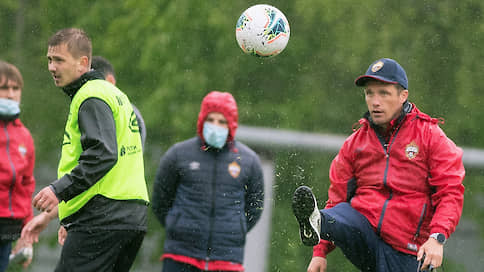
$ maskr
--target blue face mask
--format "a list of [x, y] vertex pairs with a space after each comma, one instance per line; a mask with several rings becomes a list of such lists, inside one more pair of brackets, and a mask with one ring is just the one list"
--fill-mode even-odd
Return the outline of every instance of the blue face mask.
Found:
[[207, 144], [213, 147], [220, 149], [224, 146], [227, 139], [228, 134], [229, 130], [226, 128], [221, 127], [216, 125], [214, 125], [208, 122], [205, 122], [203, 126], [203, 136]]
[[19, 103], [15, 101], [10, 99], [0, 98], [0, 119], [7, 120], [12, 120], [16, 118], [17, 118], [20, 113]]

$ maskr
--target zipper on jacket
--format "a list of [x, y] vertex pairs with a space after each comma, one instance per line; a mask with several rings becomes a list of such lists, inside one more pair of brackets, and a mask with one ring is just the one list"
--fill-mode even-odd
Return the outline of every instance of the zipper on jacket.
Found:
[[370, 125], [375, 133], [379, 141], [383, 148], [386, 159], [386, 164], [384, 173], [383, 184], [385, 188], [389, 191], [389, 197], [385, 201], [381, 213], [379, 221], [377, 228], [377, 235], [380, 235], [382, 225], [384, 217], [388, 203], [392, 198], [393, 194], [391, 189], [388, 187], [387, 180], [387, 175], [389, 166], [390, 152], [392, 145], [396, 138], [398, 133], [404, 122], [405, 116], [412, 110], [412, 106], [407, 100], [403, 105], [402, 112], [400, 116], [395, 127], [393, 129], [387, 142], [385, 137], [378, 132], [378, 128], [376, 125], [372, 125], [372, 123], [370, 120]]
[[393, 194], [392, 190], [389, 188], [388, 188], [387, 181], [387, 176], [389, 165], [389, 153], [386, 153], [386, 165], [384, 173], [383, 184], [385, 188], [387, 188], [389, 192], [389, 196], [385, 201], [383, 206], [382, 209], [379, 221], [377, 228], [377, 235], [379, 236], [380, 234], [384, 216], [385, 214], [388, 203], [392, 198]]
[[13, 190], [15, 185], [16, 177], [15, 165], [13, 163], [10, 152], [10, 140], [7, 127], [7, 123], [4, 124], [4, 129], [6, 137], [6, 151], [8, 160], [11, 167], [12, 173], [12, 181], [9, 190], [9, 208], [11, 217], [13, 217], [14, 213], [12, 205], [12, 198]]
[[389, 196], [385, 201], [383, 206], [382, 209], [379, 221], [377, 228], [377, 235], [379, 236], [380, 234], [383, 221], [388, 203], [392, 198], [393, 194], [392, 190], [388, 187], [387, 181], [387, 177], [389, 165], [390, 153], [391, 147], [396, 138], [396, 137], [401, 126], [401, 123], [394, 131], [390, 137], [390, 138], [387, 144], [387, 142], [383, 136], [381, 135], [374, 129], [375, 133], [381, 144], [385, 154], [386, 160], [386, 164], [384, 172], [383, 183], [384, 187], [389, 191]]
[[212, 245], [214, 217], [215, 211], [216, 195], [215, 190], [216, 192], [216, 176], [217, 162], [218, 152], [213, 152], [214, 158], [214, 164], [212, 178], [212, 201], [210, 214], [209, 229], [208, 245], [207, 250], [207, 255], [205, 259], [206, 263], [205, 264], [205, 270], [208, 271], [208, 269], [210, 258]]
[[414, 236], [414, 240], [416, 240], [418, 238], [422, 224], [424, 220], [426, 213], [427, 203], [424, 203], [420, 217], [419, 222], [417, 227], [416, 232]]

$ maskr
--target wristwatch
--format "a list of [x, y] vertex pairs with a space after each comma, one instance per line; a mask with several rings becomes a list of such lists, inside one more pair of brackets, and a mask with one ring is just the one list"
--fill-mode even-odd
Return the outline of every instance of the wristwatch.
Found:
[[433, 233], [428, 237], [433, 238], [442, 245], [444, 245], [446, 241], [446, 238], [444, 234], [440, 233]]

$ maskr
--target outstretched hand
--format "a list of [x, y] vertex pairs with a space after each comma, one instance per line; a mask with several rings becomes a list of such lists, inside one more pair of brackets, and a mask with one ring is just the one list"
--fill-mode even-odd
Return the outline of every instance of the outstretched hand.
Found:
[[433, 238], [429, 238], [420, 248], [417, 254], [417, 259], [418, 261], [422, 260], [423, 257], [425, 253], [425, 257], [422, 266], [421, 265], [421, 270], [425, 270], [429, 268], [429, 264], [430, 265], [434, 268], [440, 267], [442, 265], [443, 255], [443, 245]]
[[38, 238], [40, 234], [48, 225], [51, 220], [56, 217], [58, 212], [56, 207], [50, 212], [43, 212], [30, 220], [23, 228], [21, 234], [21, 239], [25, 240], [26, 242], [31, 244], [35, 242], [36, 243], [38, 242]]

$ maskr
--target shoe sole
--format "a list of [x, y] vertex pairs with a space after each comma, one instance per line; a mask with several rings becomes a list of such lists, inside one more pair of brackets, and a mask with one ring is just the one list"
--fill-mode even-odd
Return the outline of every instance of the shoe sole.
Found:
[[320, 237], [319, 233], [314, 229], [318, 226], [313, 226], [311, 223], [310, 218], [313, 212], [317, 206], [315, 198], [310, 188], [306, 186], [301, 186], [296, 189], [293, 196], [293, 200], [292, 204], [293, 212], [299, 224], [300, 233], [301, 239], [304, 245], [311, 246], [317, 245], [320, 241]]

